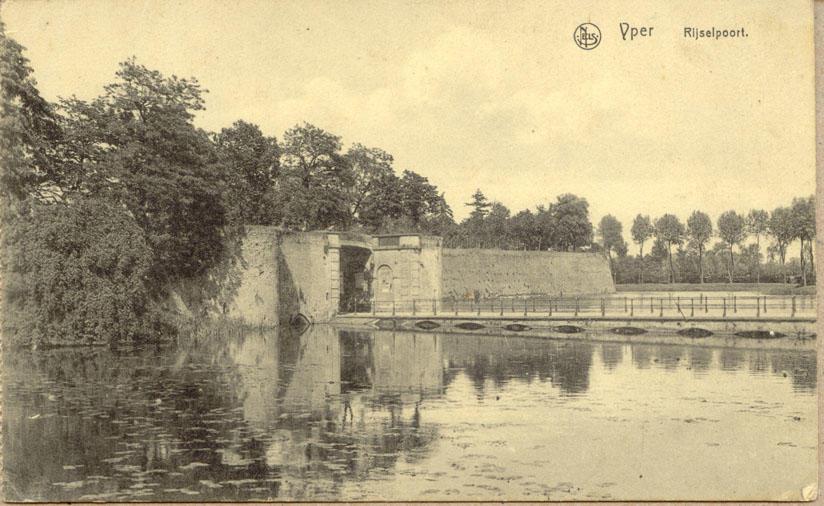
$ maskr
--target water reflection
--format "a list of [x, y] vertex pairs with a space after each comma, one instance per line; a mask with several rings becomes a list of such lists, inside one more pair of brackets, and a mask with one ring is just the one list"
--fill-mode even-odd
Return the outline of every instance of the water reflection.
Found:
[[712, 362], [713, 353], [713, 349], [697, 346], [688, 348], [688, 359], [690, 368], [697, 374], [703, 375], [705, 373], [709, 370]]
[[[441, 441], [463, 424], [471, 423], [479, 403], [492, 402], [499, 409], [518, 412], [520, 420], [544, 419], [553, 402], [570, 402], [592, 395], [594, 377], [603, 372], [614, 378], [628, 378], [631, 371], [691, 372], [683, 381], [697, 381], [711, 373], [769, 375], [803, 393], [816, 392], [816, 365], [814, 353], [709, 348], [418, 333], [342, 331], [329, 326], [316, 326], [299, 336], [269, 332], [219, 332], [172, 347], [112, 350], [103, 348], [5, 352], [4, 452], [7, 500], [140, 500], [359, 499], [379, 497], [382, 483], [418, 474], [408, 469], [444, 459]], [[477, 479], [460, 465], [451, 469], [454, 479]], [[615, 397], [610, 403], [627, 408], [630, 403]], [[505, 390], [512, 400], [499, 400]], [[512, 443], [495, 439], [498, 446]], [[449, 480], [438, 474], [433, 481]]]
[[588, 342], [574, 341], [548, 341], [526, 338], [503, 338], [492, 336], [477, 336], [445, 335], [443, 339], [444, 358], [450, 368], [464, 368], [471, 379], [479, 396], [483, 396], [487, 380], [492, 380], [493, 385], [501, 386], [513, 378], [547, 380], [559, 388], [562, 393], [571, 394], [583, 393], [587, 390], [594, 345]]
[[603, 343], [601, 346], [601, 361], [608, 370], [613, 370], [623, 362], [623, 344], [609, 343]]

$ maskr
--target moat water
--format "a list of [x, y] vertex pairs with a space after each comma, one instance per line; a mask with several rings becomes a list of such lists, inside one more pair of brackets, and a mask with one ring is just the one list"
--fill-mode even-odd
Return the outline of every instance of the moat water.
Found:
[[299, 336], [260, 332], [221, 336], [169, 346], [114, 350], [108, 348], [5, 352], [3, 418], [5, 495], [8, 500], [90, 501], [323, 500], [623, 499], [796, 498], [816, 480], [816, 360], [815, 353], [436, 334], [345, 331], [317, 325]]

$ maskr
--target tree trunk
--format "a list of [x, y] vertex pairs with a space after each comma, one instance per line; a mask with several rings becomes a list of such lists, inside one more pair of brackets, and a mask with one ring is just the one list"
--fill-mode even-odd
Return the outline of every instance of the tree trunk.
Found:
[[703, 257], [703, 245], [699, 244], [699, 275], [700, 283], [703, 284], [704, 282], [704, 278]]
[[761, 265], [760, 258], [760, 238], [758, 234], [756, 234], [756, 247], [757, 245], [756, 254], [756, 283], [760, 285], [760, 269]]
[[807, 286], [807, 280], [805, 264], [804, 245], [804, 240], [802, 237], [800, 240], [800, 260], [802, 280], [802, 286]]
[[729, 280], [730, 284], [734, 283], [733, 277], [734, 265], [733, 245], [731, 243], [729, 246], [729, 251], [730, 261], [728, 271]]
[[807, 240], [809, 260], [810, 272], [813, 277], [815, 277], [814, 254], [813, 250], [814, 248], [814, 240], [812, 239]]
[[644, 277], [644, 271], [643, 250], [643, 242], [641, 242], [640, 245], [640, 258], [639, 279], [639, 283], [643, 283]]
[[674, 269], [671, 251], [671, 244], [668, 244], [668, 253], [670, 269], [670, 284], [674, 283], [675, 282], [675, 278]]

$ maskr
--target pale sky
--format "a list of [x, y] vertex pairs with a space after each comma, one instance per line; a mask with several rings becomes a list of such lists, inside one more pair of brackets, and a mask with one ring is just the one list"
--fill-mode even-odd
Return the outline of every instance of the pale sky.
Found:
[[[258, 124], [266, 134], [281, 138], [285, 130], [304, 120], [342, 136], [345, 147], [357, 142], [393, 153], [397, 170], [415, 169], [444, 191], [458, 221], [469, 213], [465, 204], [476, 187], [514, 212], [554, 200], [559, 193], [571, 192], [589, 199], [593, 224], [608, 212], [620, 218], [628, 241], [632, 218], [639, 212], [655, 217], [670, 211], [685, 221], [692, 209], [705, 210], [714, 220], [726, 209], [773, 208], [814, 192], [814, 138], [812, 8], [808, 1], [786, 1], [777, 9], [772, 1], [610, 2], [584, 1], [287, 1], [24, 1], [5, 1], [0, 12], [9, 34], [25, 46], [42, 94], [49, 100], [74, 94], [87, 100], [101, 93], [103, 85], [112, 81], [118, 62], [134, 55], [143, 65], [183, 77], [196, 77], [209, 92], [196, 124], [214, 131], [241, 119]], [[747, 29], [748, 38], [697, 41], [683, 38], [683, 26], [714, 27]], [[595, 50], [583, 51], [572, 40], [576, 25], [588, 21], [599, 25], [604, 40]], [[619, 27], [621, 21], [655, 27], [651, 38], [622, 41]]]

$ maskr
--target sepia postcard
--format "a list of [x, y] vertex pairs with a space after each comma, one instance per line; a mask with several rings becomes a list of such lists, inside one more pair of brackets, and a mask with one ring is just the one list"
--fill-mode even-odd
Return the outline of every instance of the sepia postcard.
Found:
[[2, 357], [2, 493], [6, 502], [713, 501], [811, 501], [819, 497], [816, 266], [816, 172], [814, 6], [810, 0], [577, 1], [571, 0], [235, 0], [6, 0], [0, 4], [0, 253]]

